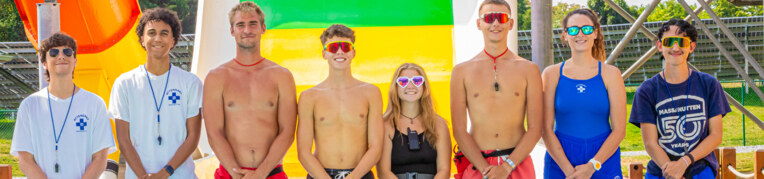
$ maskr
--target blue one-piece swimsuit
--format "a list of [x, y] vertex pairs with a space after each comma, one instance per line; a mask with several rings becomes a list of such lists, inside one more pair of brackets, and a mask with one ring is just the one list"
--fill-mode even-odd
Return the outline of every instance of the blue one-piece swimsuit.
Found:
[[[567, 158], [574, 167], [583, 164], [587, 164], [596, 154], [611, 132], [609, 119], [610, 111], [610, 103], [607, 90], [604, 84], [601, 74], [601, 61], [598, 65], [598, 74], [590, 79], [582, 80], [572, 79], [563, 75], [563, 69], [565, 62], [560, 66], [559, 79], [555, 93], [555, 132]], [[605, 161], [601, 161], [602, 165], [601, 169], [593, 173], [592, 178], [605, 178], [609, 179], [618, 178], [622, 178], [620, 163], [620, 148], [610, 158]], [[547, 152], [545, 156], [544, 174], [544, 178], [565, 178], [564, 174], [560, 168]]]

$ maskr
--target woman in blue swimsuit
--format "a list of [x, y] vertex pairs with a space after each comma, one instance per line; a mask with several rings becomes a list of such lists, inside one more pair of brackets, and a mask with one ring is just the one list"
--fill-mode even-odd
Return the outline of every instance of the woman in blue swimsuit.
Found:
[[542, 135], [548, 151], [545, 157], [544, 178], [621, 178], [620, 155], [619, 145], [625, 135], [626, 113], [626, 97], [623, 80], [617, 67], [603, 63], [605, 59], [603, 36], [597, 14], [589, 9], [580, 9], [568, 13], [561, 23], [564, 28], [564, 32], [561, 37], [562, 41], [570, 47], [571, 53], [571, 58], [561, 63], [550, 66], [545, 69], [542, 75], [544, 86], [544, 103], [545, 107], [544, 126]]

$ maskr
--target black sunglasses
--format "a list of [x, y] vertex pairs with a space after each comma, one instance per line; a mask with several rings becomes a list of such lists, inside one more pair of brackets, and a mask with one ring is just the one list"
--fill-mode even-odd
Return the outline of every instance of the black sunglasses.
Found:
[[[74, 53], [72, 49], [70, 48], [66, 48], [62, 50], [61, 50], [65, 56], [66, 55], [67, 57], [71, 57], [73, 54]], [[60, 49], [50, 49], [48, 53], [51, 57], [57, 57], [60, 51], [59, 50]]]

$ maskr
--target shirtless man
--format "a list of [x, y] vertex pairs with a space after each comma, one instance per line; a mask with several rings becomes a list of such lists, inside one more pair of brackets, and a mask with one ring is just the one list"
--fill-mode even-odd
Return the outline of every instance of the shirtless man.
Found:
[[[309, 173], [308, 178], [318, 178], [325, 179], [338, 177], [351, 178], [373, 178], [370, 170], [380, 157], [383, 143], [383, 130], [381, 93], [378, 87], [355, 79], [351, 73], [350, 64], [355, 55], [353, 44], [355, 40], [354, 32], [350, 28], [336, 23], [324, 31], [320, 38], [324, 45], [323, 58], [327, 60], [330, 68], [328, 78], [316, 86], [301, 93], [298, 107], [300, 121], [298, 127], [297, 136], [299, 160]], [[315, 154], [310, 152], [315, 140]]]
[[280, 163], [294, 139], [294, 134], [296, 118], [296, 110], [295, 83], [292, 75], [288, 70], [261, 56], [260, 51], [260, 42], [261, 36], [266, 30], [263, 13], [259, 6], [251, 2], [242, 2], [231, 9], [229, 13], [231, 34], [235, 38], [237, 45], [235, 58], [210, 71], [205, 80], [203, 100], [203, 115], [210, 144], [221, 164], [215, 173], [215, 178], [276, 178], [283, 179], [287, 178]]
[[[480, 19], [476, 20], [478, 29], [482, 31], [484, 39], [484, 50], [470, 60], [456, 65], [453, 70], [451, 85], [451, 104], [453, 133], [461, 152], [456, 154], [455, 160], [458, 173], [454, 177], [458, 179], [463, 178], [535, 178], [533, 166], [531, 159], [527, 157], [540, 138], [542, 118], [542, 86], [539, 69], [537, 65], [509, 51], [507, 45], [507, 32], [511, 30], [514, 22], [509, 17], [510, 7], [505, 0], [485, 0], [479, 8]], [[467, 129], [467, 119], [468, 113], [471, 123], [470, 134]], [[527, 113], [527, 132], [524, 126]]]

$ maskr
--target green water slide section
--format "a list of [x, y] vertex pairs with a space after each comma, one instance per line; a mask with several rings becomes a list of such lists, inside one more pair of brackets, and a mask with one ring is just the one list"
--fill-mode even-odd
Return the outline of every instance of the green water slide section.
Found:
[[241, 0], [244, 1], [252, 1], [261, 6], [265, 14], [267, 29], [294, 29], [317, 28], [326, 28], [333, 24], [341, 23], [350, 27], [371, 27], [404, 26], [445, 25], [453, 25], [452, 4], [451, 0], [255, 0]]

